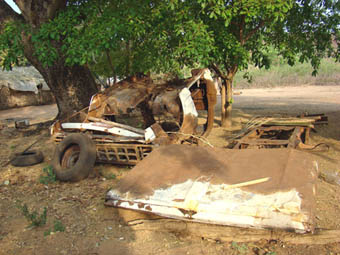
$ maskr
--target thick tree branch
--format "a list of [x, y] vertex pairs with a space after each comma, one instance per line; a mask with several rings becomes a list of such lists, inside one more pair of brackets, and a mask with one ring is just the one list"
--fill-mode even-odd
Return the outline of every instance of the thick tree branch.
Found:
[[23, 16], [28, 23], [35, 27], [39, 27], [42, 23], [48, 22], [48, 20], [53, 19], [59, 10], [60, 10], [66, 7], [66, 4], [67, 0], [15, 0], [15, 2], [21, 11]]
[[24, 21], [23, 17], [19, 14], [14, 11], [4, 0], [0, 1], [0, 26], [6, 22], [7, 21]]
[[241, 17], [241, 21], [239, 25], [239, 40], [241, 44], [242, 45], [243, 45], [245, 41], [244, 42], [244, 37], [245, 21], [245, 15], [242, 15]]
[[111, 56], [109, 50], [107, 50], [105, 51], [107, 58], [108, 62], [112, 72], [112, 76], [116, 76], [115, 71], [115, 69], [113, 65]]
[[248, 36], [245, 36], [244, 41], [244, 43], [250, 39], [256, 32], [266, 24], [268, 20], [261, 20], [261, 22], [257, 25], [259, 26], [257, 26], [246, 35]]
[[228, 77], [223, 74], [223, 73], [216, 64], [212, 63], [213, 64], [210, 64], [209, 68], [215, 71], [215, 73], [219, 76], [224, 80], [228, 80]]

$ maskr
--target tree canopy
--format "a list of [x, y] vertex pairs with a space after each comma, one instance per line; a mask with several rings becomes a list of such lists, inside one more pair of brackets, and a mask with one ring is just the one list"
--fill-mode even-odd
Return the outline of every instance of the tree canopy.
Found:
[[[0, 19], [3, 23], [0, 38], [0, 50], [4, 56], [3, 66], [8, 69], [21, 55], [27, 55], [28, 41], [34, 58], [33, 65], [42, 65], [40, 69], [52, 67], [59, 64], [69, 67], [75, 66], [90, 67], [98, 63], [106, 62], [105, 72], [114, 76], [125, 77], [140, 72], [177, 72], [185, 66], [192, 67], [210, 67], [230, 86], [236, 72], [241, 69], [246, 69], [249, 64], [267, 68], [271, 65], [266, 49], [273, 47], [292, 65], [298, 57], [299, 62], [309, 61], [315, 69], [315, 74], [322, 57], [328, 56], [339, 60], [339, 2], [332, 0], [209, 0], [125, 0], [119, 1], [97, 0], [81, 0], [29, 1], [17, 0], [16, 2], [22, 11], [21, 15], [4, 13], [9, 9], [4, 2], [0, 3], [0, 14], [5, 14]], [[44, 13], [40, 9], [49, 6]]]
[[[320, 58], [326, 56], [340, 57], [332, 42], [339, 43], [339, 2], [331, 0], [287, 1], [279, 0], [236, 0], [162, 1], [140, 1], [136, 0], [120, 1], [96, 0], [92, 1], [67, 1], [67, 7], [60, 10], [54, 18], [40, 24], [39, 30], [32, 31], [31, 27], [14, 23], [7, 24], [0, 37], [0, 50], [7, 53], [4, 63], [6, 69], [23, 53], [20, 41], [20, 32], [24, 31], [31, 34], [35, 49], [35, 54], [44, 65], [52, 65], [61, 54], [65, 57], [65, 65], [83, 65], [96, 61], [100, 57], [112, 54], [113, 64], [119, 75], [130, 75], [138, 72], [159, 71], [166, 72], [187, 65], [199, 64], [203, 66], [214, 64], [219, 65], [224, 72], [235, 66], [242, 69], [247, 68], [250, 62], [260, 67], [269, 67], [270, 63], [267, 57], [268, 46], [274, 46], [282, 56], [288, 59], [289, 63], [294, 64], [297, 54], [301, 62], [311, 60], [312, 67], [318, 68]], [[62, 41], [61, 51], [56, 51], [55, 41]]]
[[324, 57], [332, 57], [339, 61], [339, 43], [340, 5], [338, 1], [328, 0], [301, 0], [297, 1], [267, 0], [254, 1], [250, 0], [230, 1], [198, 1], [201, 5], [204, 23], [208, 25], [208, 32], [213, 33], [214, 43], [210, 55], [212, 61], [210, 65], [223, 80], [228, 87], [227, 92], [227, 98], [223, 103], [223, 96], [221, 101], [227, 110], [222, 109], [222, 124], [231, 125], [226, 123], [227, 116], [231, 114], [232, 99], [231, 95], [233, 78], [238, 70], [247, 69], [250, 63], [260, 68], [269, 68], [271, 63], [268, 55], [268, 48], [274, 48], [292, 66], [297, 59], [301, 62], [309, 61], [313, 67], [315, 75], [320, 64], [320, 59]]

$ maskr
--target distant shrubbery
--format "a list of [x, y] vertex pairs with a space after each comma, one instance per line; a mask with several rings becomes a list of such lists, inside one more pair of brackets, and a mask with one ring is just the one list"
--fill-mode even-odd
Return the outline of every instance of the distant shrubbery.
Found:
[[[237, 73], [234, 82], [234, 88], [238, 89], [243, 88], [271, 87], [284, 86], [316, 85], [340, 85], [340, 63], [335, 63], [334, 59], [322, 59], [320, 67], [316, 76], [312, 76], [313, 69], [309, 63], [297, 63], [293, 66], [288, 65], [282, 58], [270, 55], [272, 65], [270, 69], [260, 69], [252, 66], [246, 71], [241, 71]], [[242, 77], [247, 73], [250, 78], [250, 82]]]

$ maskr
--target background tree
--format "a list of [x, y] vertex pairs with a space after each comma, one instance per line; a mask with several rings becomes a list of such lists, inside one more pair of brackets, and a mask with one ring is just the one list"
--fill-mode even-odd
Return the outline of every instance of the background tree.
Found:
[[339, 2], [330, 0], [307, 0], [297, 1], [275, 0], [244, 0], [208, 1], [203, 0], [198, 1], [201, 6], [203, 15], [201, 16], [204, 23], [208, 25], [208, 32], [212, 34], [214, 44], [210, 56], [213, 61], [210, 66], [223, 79], [222, 96], [222, 126], [231, 127], [232, 93], [232, 83], [237, 70], [247, 69], [250, 63], [260, 68], [270, 68], [270, 61], [268, 54], [268, 49], [273, 46], [279, 54], [288, 60], [289, 65], [293, 65], [297, 56], [300, 62], [309, 61], [315, 70], [314, 75], [319, 66], [321, 57], [330, 56], [339, 58], [339, 47], [334, 47], [334, 40], [339, 44], [339, 40], [334, 39], [339, 37]]
[[0, 19], [2, 23], [0, 38], [0, 51], [5, 53], [4, 66], [8, 68], [15, 63], [20, 55], [24, 55], [40, 72], [56, 97], [60, 116], [88, 105], [89, 99], [97, 89], [88, 67], [107, 59], [107, 64], [102, 71], [123, 78], [136, 73], [159, 72], [178, 72], [184, 67], [210, 67], [223, 79], [222, 104], [222, 126], [231, 126], [232, 83], [237, 70], [246, 69], [250, 63], [260, 67], [270, 67], [270, 62], [266, 52], [269, 47], [273, 47], [292, 65], [298, 55], [301, 62], [310, 61], [316, 71], [322, 57], [327, 56], [339, 57], [339, 47], [332, 46], [332, 41], [339, 42], [339, 2], [331, 0], [208, 0], [148, 0], [144, 1], [134, 0], [111, 1], [107, 0], [75, 0], [31, 1], [15, 0], [23, 14], [16, 14], [4, 1], [0, 2]]
[[[183, 66], [192, 67], [203, 67], [208, 66], [216, 72], [223, 80], [222, 103], [222, 126], [231, 126], [232, 92], [232, 82], [237, 71], [248, 68], [249, 64], [262, 68], [269, 68], [271, 63], [267, 49], [273, 49], [293, 66], [298, 56], [300, 62], [309, 61], [316, 71], [320, 63], [320, 59], [326, 56], [339, 57], [339, 47], [331, 44], [339, 41], [339, 2], [330, 0], [305, 0], [301, 1], [271, 0], [190, 0], [182, 1], [175, 0], [171, 1], [155, 1], [137, 2], [131, 1], [113, 6], [111, 10], [106, 8], [108, 17], [121, 8], [119, 12], [125, 14], [120, 16], [119, 25], [130, 19], [129, 25], [124, 25], [119, 37], [124, 44], [132, 47], [119, 47], [115, 51], [131, 61], [120, 62], [119, 74], [127, 75], [128, 73], [153, 71], [158, 72], [175, 72], [181, 70]], [[114, 33], [108, 38], [113, 38]]]

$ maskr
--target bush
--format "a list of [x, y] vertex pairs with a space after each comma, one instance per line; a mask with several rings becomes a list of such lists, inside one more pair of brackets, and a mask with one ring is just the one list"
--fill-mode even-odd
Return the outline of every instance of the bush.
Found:
[[30, 224], [28, 227], [37, 227], [42, 226], [46, 224], [47, 216], [47, 209], [48, 208], [44, 207], [42, 214], [38, 215], [40, 214], [36, 211], [30, 212], [27, 205], [26, 204], [22, 205], [20, 203], [17, 207], [22, 211], [22, 213]]

